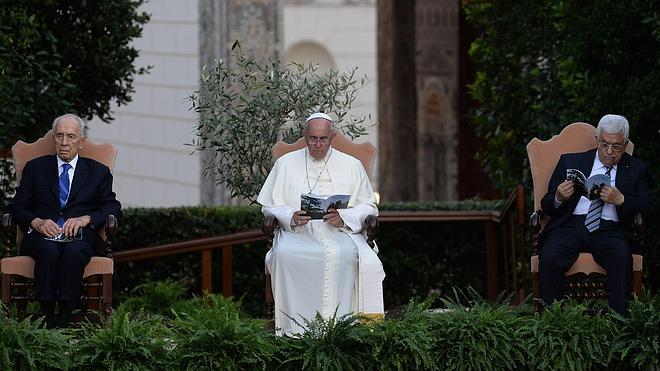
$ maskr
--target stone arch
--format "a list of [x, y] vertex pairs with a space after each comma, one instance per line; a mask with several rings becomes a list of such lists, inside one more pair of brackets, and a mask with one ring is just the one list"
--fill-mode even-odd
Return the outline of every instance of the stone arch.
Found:
[[333, 57], [324, 46], [316, 42], [310, 41], [302, 41], [294, 44], [287, 49], [284, 55], [284, 59], [285, 63], [293, 62], [306, 64], [311, 63], [319, 66], [317, 73], [325, 73], [331, 68], [337, 68]]

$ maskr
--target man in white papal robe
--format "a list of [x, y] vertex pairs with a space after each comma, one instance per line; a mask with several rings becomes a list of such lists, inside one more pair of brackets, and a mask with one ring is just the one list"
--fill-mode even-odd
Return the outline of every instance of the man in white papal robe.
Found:
[[[385, 276], [382, 265], [375, 252], [368, 245], [362, 233], [362, 223], [369, 214], [377, 215], [378, 211], [374, 194], [365, 170], [360, 161], [333, 148], [331, 144], [334, 136], [334, 124], [330, 116], [322, 113], [314, 113], [306, 119], [304, 133], [307, 144], [305, 148], [285, 154], [276, 161], [262, 188], [257, 200], [262, 206], [263, 215], [273, 215], [277, 218], [280, 228], [276, 230], [272, 249], [266, 254], [266, 266], [271, 275], [275, 307], [275, 325], [277, 334], [295, 335], [305, 331], [305, 319], [310, 321], [315, 319], [317, 312], [326, 319], [335, 315], [357, 314], [373, 319], [383, 318], [384, 309], [383, 305], [382, 282]], [[301, 210], [301, 194], [329, 195], [346, 194], [350, 196], [348, 208], [330, 211], [321, 219], [313, 220]]]

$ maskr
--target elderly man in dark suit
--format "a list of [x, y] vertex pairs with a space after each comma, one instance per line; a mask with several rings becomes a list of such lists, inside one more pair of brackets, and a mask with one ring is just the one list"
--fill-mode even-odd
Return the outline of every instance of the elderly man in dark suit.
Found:
[[27, 162], [22, 174], [22, 179], [15, 196], [7, 208], [25, 235], [19, 253], [35, 258], [36, 295], [46, 319], [47, 327], [53, 328], [58, 324], [55, 315], [55, 302], [59, 308], [59, 326], [64, 327], [68, 326], [72, 309], [80, 297], [84, 268], [93, 255], [104, 254], [106, 244], [95, 230], [103, 226], [109, 214], [121, 217], [121, 206], [112, 190], [112, 176], [108, 167], [92, 159], [80, 157], [77, 152], [85, 145], [84, 121], [76, 115], [67, 114], [54, 119], [53, 126], [56, 155], [43, 156]]
[[[638, 213], [648, 213], [651, 207], [645, 164], [638, 159], [630, 156], [624, 150], [628, 142], [629, 124], [625, 117], [617, 115], [605, 115], [598, 123], [595, 139], [598, 148], [585, 152], [562, 155], [549, 182], [548, 192], [541, 201], [542, 212], [551, 217], [541, 237], [540, 266], [542, 297], [546, 304], [562, 299], [564, 274], [575, 261], [582, 250], [586, 249], [607, 272], [607, 283], [610, 307], [621, 314], [625, 314], [632, 290], [632, 265], [631, 248], [639, 248], [629, 229], [633, 217]], [[567, 180], [567, 169], [579, 169], [587, 178], [596, 174], [607, 174], [612, 181], [601, 189], [599, 198], [591, 201], [577, 190], [572, 180]]]

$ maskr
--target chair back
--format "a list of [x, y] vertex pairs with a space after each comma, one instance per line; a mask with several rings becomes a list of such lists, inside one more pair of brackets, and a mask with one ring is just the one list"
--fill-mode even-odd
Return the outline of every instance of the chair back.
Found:
[[[335, 129], [335, 136], [332, 141], [332, 147], [357, 159], [361, 162], [369, 178], [371, 179], [376, 155], [376, 149], [374, 145], [368, 142], [360, 143], [353, 143], [346, 135]], [[304, 136], [293, 143], [289, 144], [279, 140], [272, 148], [271, 152], [274, 161], [285, 154], [306, 147], [306, 142]]]
[[[577, 153], [596, 148], [595, 134], [596, 136], [596, 128], [590, 124], [582, 122], [577, 122], [568, 125], [558, 134], [547, 140], [543, 141], [537, 138], [533, 138], [526, 147], [532, 176], [534, 197], [534, 210], [539, 210], [541, 200], [547, 192], [550, 179], [561, 155], [567, 153]], [[635, 145], [629, 140], [625, 150], [628, 154], [632, 154]]]
[[[43, 137], [32, 143], [27, 143], [23, 141], [19, 141], [11, 148], [16, 177], [16, 184], [19, 185], [22, 176], [22, 172], [27, 162], [35, 158], [56, 153], [53, 130], [49, 130]], [[95, 143], [87, 138], [83, 147], [79, 152], [79, 156], [93, 159], [107, 166], [112, 173], [116, 161], [117, 147], [110, 143]], [[17, 230], [17, 244], [20, 245], [23, 235], [19, 227]], [[100, 230], [99, 233], [105, 241], [106, 235], [105, 230]]]
[[[23, 141], [19, 141], [11, 148], [14, 165], [16, 173], [16, 184], [20, 184], [23, 169], [26, 163], [35, 158], [56, 153], [53, 135], [53, 131], [49, 130], [43, 137], [32, 143], [27, 143]], [[107, 166], [112, 173], [116, 161], [117, 149], [112, 143], [95, 143], [87, 138], [83, 147], [78, 154], [82, 157], [85, 157], [93, 159]]]

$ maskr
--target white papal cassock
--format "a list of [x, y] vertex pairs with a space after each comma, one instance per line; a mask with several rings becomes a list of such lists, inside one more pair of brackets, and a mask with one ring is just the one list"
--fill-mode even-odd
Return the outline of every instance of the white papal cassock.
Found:
[[[378, 213], [374, 194], [365, 170], [360, 161], [333, 148], [329, 150], [324, 159], [314, 160], [304, 148], [284, 155], [277, 160], [263, 186], [257, 200], [261, 204], [264, 215], [273, 215], [277, 218], [280, 228], [276, 230], [272, 249], [266, 254], [266, 266], [271, 275], [275, 307], [275, 324], [278, 334], [294, 334], [304, 332], [302, 317], [312, 321], [318, 311], [325, 319], [336, 313], [338, 317], [350, 313], [362, 314], [372, 318], [383, 318], [382, 280], [385, 276], [381, 263], [376, 254], [368, 245], [362, 233], [362, 222], [367, 215]], [[350, 194], [349, 208], [338, 210], [345, 224], [341, 229], [320, 220], [312, 220], [304, 226], [291, 226], [293, 213], [300, 209], [300, 197], [304, 192], [323, 195]], [[298, 325], [290, 317], [297, 319]]]

